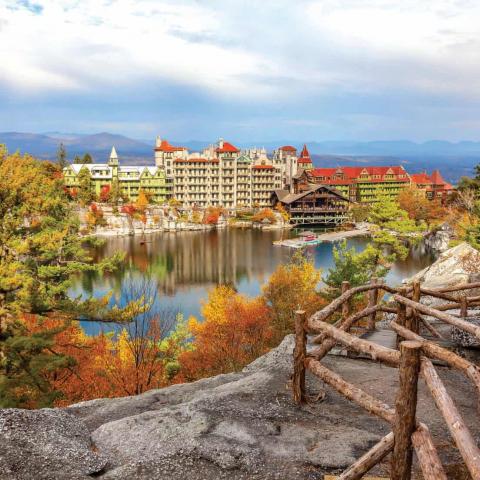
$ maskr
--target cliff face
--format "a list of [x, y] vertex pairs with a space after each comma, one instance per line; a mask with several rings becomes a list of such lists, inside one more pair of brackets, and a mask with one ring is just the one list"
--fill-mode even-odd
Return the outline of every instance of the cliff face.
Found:
[[[350, 464], [389, 431], [389, 426], [355, 406], [328, 388], [325, 399], [300, 408], [293, 405], [288, 385], [291, 369], [293, 338], [288, 336], [281, 345], [240, 372], [205, 379], [191, 384], [177, 385], [133, 397], [95, 400], [74, 405], [65, 409], [48, 409], [29, 411], [12, 409], [0, 410], [0, 479], [86, 479], [94, 477], [104, 480], [135, 479], [203, 480], [232, 479], [321, 479], [326, 472], [337, 472]], [[372, 394], [393, 405], [397, 384], [395, 371], [372, 362], [329, 356], [323, 361], [327, 366]], [[464, 414], [465, 422], [473, 426], [475, 436], [480, 427], [475, 414], [474, 391], [462, 376], [452, 371], [443, 371], [441, 375]], [[419, 417], [429, 425], [434, 436], [445, 445], [450, 445], [442, 422], [435, 413], [435, 405], [420, 384]], [[314, 397], [323, 388], [314, 378], [307, 377], [308, 392]], [[445, 455], [444, 461], [455, 462], [457, 458], [452, 448], [447, 446], [442, 451]], [[388, 460], [374, 472], [384, 474], [388, 466]]]

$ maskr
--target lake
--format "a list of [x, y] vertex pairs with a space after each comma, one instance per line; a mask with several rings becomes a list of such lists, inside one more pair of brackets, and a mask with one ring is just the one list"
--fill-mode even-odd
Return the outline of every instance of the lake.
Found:
[[[232, 284], [239, 292], [252, 296], [258, 295], [277, 265], [288, 261], [294, 251], [288, 248], [272, 245], [273, 240], [295, 236], [293, 232], [246, 230], [229, 228], [220, 231], [162, 233], [149, 235], [145, 244], [140, 244], [140, 237], [118, 237], [106, 239], [105, 244], [91, 250], [92, 258], [99, 260], [118, 251], [125, 252], [125, 259], [121, 268], [113, 274], [84, 274], [73, 282], [72, 295], [93, 295], [97, 297], [113, 292], [112, 302], [124, 304], [129, 283], [148, 277], [157, 291], [155, 306], [160, 311], [177, 311], [184, 314], [186, 318], [191, 315], [200, 316], [202, 300], [206, 299], [211, 288], [219, 284]], [[421, 244], [412, 248], [406, 260], [396, 262], [386, 278], [388, 284], [395, 285], [432, 263], [436, 257]], [[313, 256], [316, 267], [326, 272], [333, 263], [332, 255], [333, 243], [324, 243], [319, 245], [307, 247], [307, 251]], [[112, 330], [112, 326], [83, 322], [84, 330], [90, 334], [98, 333], [100, 329]], [[360, 251], [368, 242], [368, 238], [350, 238], [348, 244]]]

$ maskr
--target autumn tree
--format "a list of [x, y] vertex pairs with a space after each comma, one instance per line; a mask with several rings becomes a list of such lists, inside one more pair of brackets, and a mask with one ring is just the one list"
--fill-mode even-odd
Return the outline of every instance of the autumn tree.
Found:
[[310, 315], [324, 306], [325, 302], [319, 294], [318, 287], [321, 280], [321, 271], [315, 268], [313, 260], [307, 257], [301, 252], [296, 252], [288, 263], [279, 265], [263, 288], [263, 293], [272, 315], [272, 324], [276, 341], [280, 341], [285, 335], [293, 332], [294, 324], [294, 312], [299, 309], [304, 310]]
[[48, 162], [40, 162], [27, 155], [8, 155], [6, 148], [0, 148], [0, 406], [24, 406], [27, 398], [29, 407], [32, 403], [45, 406], [51, 404], [56, 396], [55, 389], [45, 381], [45, 376], [60, 368], [66, 368], [70, 361], [67, 357], [53, 354], [51, 350], [54, 333], [47, 329], [40, 329], [33, 335], [29, 335], [23, 317], [30, 314], [38, 323], [53, 315], [66, 319], [81, 318], [102, 321], [120, 320], [126, 321], [142, 307], [139, 301], [125, 307], [109, 309], [109, 297], [98, 299], [69, 298], [71, 276], [83, 272], [113, 271], [121, 261], [120, 255], [104, 260], [98, 264], [94, 264], [84, 249], [78, 234], [79, 222], [71, 210], [64, 188], [63, 179], [58, 175], [58, 167]]
[[205, 377], [239, 370], [263, 354], [267, 352], [271, 345], [272, 337], [272, 330], [270, 326], [270, 311], [263, 298], [259, 297], [251, 299], [235, 292], [230, 286], [218, 286], [210, 292], [207, 302], [202, 307], [202, 322], [192, 317], [187, 325], [192, 338], [192, 347], [190, 351], [183, 352], [179, 357], [180, 369], [176, 380], [183, 381], [191, 381]]

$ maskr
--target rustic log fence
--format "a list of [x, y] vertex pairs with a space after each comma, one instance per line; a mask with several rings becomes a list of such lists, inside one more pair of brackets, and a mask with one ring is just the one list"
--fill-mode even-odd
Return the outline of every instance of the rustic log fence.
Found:
[[[480, 451], [471, 433], [437, 373], [432, 361], [439, 361], [462, 372], [473, 384], [480, 399], [480, 369], [474, 364], [435, 342], [421, 336], [421, 329], [425, 328], [436, 340], [444, 337], [423, 315], [431, 317], [462, 330], [480, 340], [480, 327], [465, 320], [469, 315], [468, 309], [480, 305], [480, 296], [467, 296], [468, 291], [480, 288], [480, 281], [436, 290], [424, 288], [416, 281], [411, 287], [392, 288], [373, 278], [370, 284], [352, 288], [343, 281], [341, 295], [324, 308], [308, 318], [303, 310], [295, 313], [295, 331], [294, 370], [292, 385], [293, 398], [296, 404], [301, 405], [307, 402], [305, 379], [307, 370], [345, 397], [390, 424], [393, 430], [340, 475], [341, 480], [360, 479], [391, 452], [391, 480], [410, 480], [412, 467], [412, 453], [414, 449], [425, 480], [440, 480], [447, 479], [428, 427], [417, 419], [416, 412], [418, 377], [423, 378], [449, 430], [471, 476], [475, 480], [480, 480]], [[399, 384], [394, 408], [343, 379], [320, 362], [338, 343], [360, 354], [367, 355], [374, 360], [399, 369]], [[397, 349], [389, 348], [353, 335], [350, 330], [360, 319], [367, 318], [367, 330], [374, 330], [377, 313], [387, 313], [395, 315], [395, 320], [390, 323], [390, 328], [397, 333]], [[368, 305], [359, 312], [351, 313], [352, 298], [361, 293], [367, 293]], [[422, 296], [435, 297], [447, 303], [432, 308], [421, 303]], [[395, 308], [381, 304], [382, 292], [391, 293]], [[307, 334], [314, 335], [312, 342], [319, 345], [307, 352]], [[341, 319], [332, 324], [327, 321], [338, 311]], [[459, 308], [460, 316], [445, 312]]]

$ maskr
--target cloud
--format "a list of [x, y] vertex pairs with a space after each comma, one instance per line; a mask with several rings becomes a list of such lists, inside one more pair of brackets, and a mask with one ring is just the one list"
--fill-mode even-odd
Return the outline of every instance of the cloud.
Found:
[[[255, 125], [273, 132], [292, 131], [297, 135], [321, 132], [363, 135], [382, 127], [393, 133], [396, 125], [403, 135], [411, 124], [408, 115], [440, 123], [437, 112], [450, 112], [454, 103], [456, 117], [467, 111], [468, 120], [464, 124], [457, 117], [455, 125], [476, 125], [468, 106], [478, 106], [480, 94], [478, 51], [480, 44], [480, 3], [475, 0], [317, 0], [244, 0], [240, 1], [196, 0], [26, 0], [18, 1], [0, 0], [0, 87], [14, 103], [58, 104], [61, 109], [80, 104], [87, 104], [96, 112], [95, 101], [112, 116], [128, 103], [131, 114], [146, 115], [179, 125], [176, 134], [196, 121], [207, 121], [255, 133]], [[101, 120], [112, 125], [127, 125], [126, 117]], [[448, 131], [449, 119], [444, 119], [439, 131]], [[192, 118], [184, 120], [174, 116], [190, 113]], [[144, 123], [141, 118], [135, 118], [136, 128]], [[148, 118], [146, 126], [156, 122]]]

